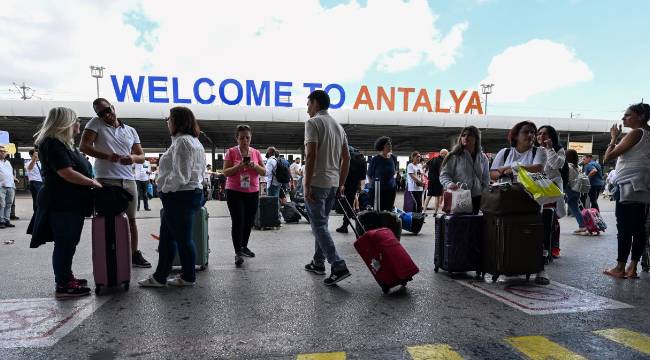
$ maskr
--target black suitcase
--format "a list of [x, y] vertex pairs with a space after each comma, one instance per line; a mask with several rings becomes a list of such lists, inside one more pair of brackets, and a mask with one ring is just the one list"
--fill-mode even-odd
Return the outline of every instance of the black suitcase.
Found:
[[255, 229], [259, 230], [262, 229], [268, 229], [275, 228], [280, 226], [279, 211], [279, 201], [278, 197], [264, 196], [260, 196], [259, 201], [258, 209], [256, 213], [254, 224]]
[[519, 275], [525, 275], [528, 280], [531, 274], [535, 274], [542, 270], [544, 265], [543, 254], [543, 240], [545, 232], [541, 213], [529, 214], [500, 216], [489, 214], [483, 214], [483, 235], [481, 251], [481, 271], [492, 274], [492, 280], [496, 281], [500, 275], [512, 276]]
[[301, 216], [297, 208], [296, 209], [296, 204], [290, 202], [285, 204], [281, 207], [281, 213], [283, 218], [286, 223], [297, 223], [301, 220]]
[[555, 232], [555, 208], [543, 208], [542, 213], [542, 222], [544, 226], [544, 231], [543, 244], [545, 263], [547, 264], [551, 263], [553, 259], [551, 251], [552, 247], [552, 243]]
[[401, 221], [397, 214], [387, 211], [383, 211], [365, 210], [367, 211], [362, 211], [357, 214], [359, 221], [363, 227], [362, 227], [357, 224], [357, 232], [362, 235], [365, 231], [374, 229], [385, 227], [389, 228], [399, 240], [401, 238], [402, 230], [402, 226]]
[[434, 271], [438, 272], [439, 268], [451, 273], [458, 272], [476, 271], [480, 276], [481, 262], [481, 252], [483, 228], [483, 222], [482, 215], [453, 215], [441, 214], [436, 217], [435, 222], [435, 234]]

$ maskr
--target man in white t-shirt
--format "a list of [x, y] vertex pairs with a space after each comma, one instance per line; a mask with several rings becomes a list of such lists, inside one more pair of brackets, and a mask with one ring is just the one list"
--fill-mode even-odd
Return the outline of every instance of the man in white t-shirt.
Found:
[[32, 197], [33, 203], [33, 210], [36, 211], [37, 205], [37, 197], [38, 193], [43, 186], [43, 182], [41, 172], [41, 164], [38, 157], [38, 152], [33, 149], [29, 150], [30, 160], [25, 160], [25, 164], [26, 172], [29, 182], [29, 189]]
[[296, 158], [292, 164], [291, 164], [289, 169], [292, 178], [291, 187], [292, 190], [296, 189], [297, 185], [297, 183], [301, 175], [301, 165], [300, 158]]
[[125, 124], [117, 118], [114, 107], [105, 98], [98, 98], [93, 103], [93, 108], [97, 115], [87, 123], [82, 135], [80, 150], [86, 154], [95, 157], [95, 175], [98, 181], [104, 185], [119, 186], [128, 191], [133, 197], [126, 211], [128, 217], [131, 236], [132, 262], [134, 267], [150, 268], [151, 264], [146, 260], [138, 249], [138, 234], [135, 216], [138, 200], [137, 187], [132, 164], [137, 163], [142, 164], [145, 160], [139, 137], [135, 129]]
[[151, 211], [150, 206], [149, 208], [147, 189], [149, 184], [150, 166], [149, 161], [145, 160], [144, 164], [135, 163], [134, 166], [135, 175], [136, 179], [138, 196], [137, 211], [140, 211], [140, 200], [142, 200], [144, 204], [144, 211]]
[[11, 228], [16, 226], [10, 223], [11, 212], [11, 208], [14, 201], [16, 188], [15, 183], [17, 181], [14, 175], [13, 168], [10, 162], [6, 157], [6, 149], [0, 145], [0, 229], [9, 227]]
[[304, 189], [305, 203], [316, 245], [316, 250], [311, 262], [305, 266], [305, 270], [321, 275], [325, 274], [325, 259], [331, 264], [331, 275], [324, 280], [325, 285], [331, 286], [350, 276], [346, 263], [338, 254], [328, 228], [329, 215], [334, 205], [337, 196], [343, 194], [345, 181], [348, 174], [350, 158], [346, 133], [342, 127], [328, 113], [330, 98], [324, 90], [315, 90], [308, 97], [308, 112], [311, 118], [305, 122], [305, 144], [306, 162], [304, 174]]

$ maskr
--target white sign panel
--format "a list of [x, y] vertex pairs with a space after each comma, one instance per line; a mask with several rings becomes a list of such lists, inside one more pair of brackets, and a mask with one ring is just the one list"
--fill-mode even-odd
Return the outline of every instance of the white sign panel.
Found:
[[561, 313], [572, 313], [627, 308], [632, 308], [633, 306], [597, 295], [566, 285], [556, 282], [552, 282], [548, 285], [538, 285], [531, 281], [526, 281], [522, 279], [509, 279], [505, 281], [500, 281], [495, 283], [472, 280], [455, 280], [461, 284], [530, 315], [543, 315]]

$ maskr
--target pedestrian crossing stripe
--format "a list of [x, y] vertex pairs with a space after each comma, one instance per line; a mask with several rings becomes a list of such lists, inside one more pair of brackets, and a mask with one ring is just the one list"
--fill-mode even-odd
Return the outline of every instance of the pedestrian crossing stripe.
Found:
[[444, 344], [438, 344], [436, 345], [426, 345], [412, 346], [407, 348], [412, 360], [463, 360], [463, 358], [448, 345]]
[[[586, 360], [586, 358], [569, 350], [563, 346], [556, 343], [543, 336], [521, 336], [507, 338], [503, 340], [530, 360]], [[593, 331], [594, 334], [615, 342], [644, 354], [650, 355], [650, 336], [623, 328], [608, 329]], [[463, 360], [462, 356], [457, 353], [449, 344], [423, 344], [422, 345], [410, 346], [406, 348], [412, 360]], [[346, 360], [346, 352], [328, 352], [297, 355], [297, 360]]]
[[645, 354], [650, 355], [650, 336], [649, 336], [625, 329], [621, 328], [594, 331], [594, 334], [598, 335], [628, 347]]
[[332, 352], [328, 353], [321, 353], [305, 354], [301, 354], [297, 356], [297, 360], [345, 360], [346, 358], [346, 353], [344, 352]]
[[523, 336], [519, 337], [513, 337], [507, 338], [504, 340], [531, 360], [548, 360], [552, 359], [573, 360], [586, 360], [586, 358], [574, 353], [560, 345], [543, 336]]

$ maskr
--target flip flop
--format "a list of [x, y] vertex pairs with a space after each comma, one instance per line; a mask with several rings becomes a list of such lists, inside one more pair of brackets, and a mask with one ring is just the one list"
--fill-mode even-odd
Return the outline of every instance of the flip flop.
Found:
[[608, 275], [615, 278], [625, 279], [626, 277], [626, 276], [625, 272], [614, 272], [609, 269], [603, 271], [603, 274]]
[[628, 279], [638, 279], [640, 278], [637, 272], [636, 271], [634, 272], [626, 272], [625, 275]]

